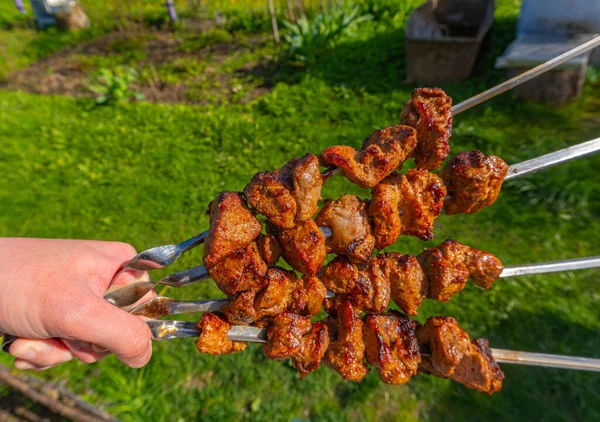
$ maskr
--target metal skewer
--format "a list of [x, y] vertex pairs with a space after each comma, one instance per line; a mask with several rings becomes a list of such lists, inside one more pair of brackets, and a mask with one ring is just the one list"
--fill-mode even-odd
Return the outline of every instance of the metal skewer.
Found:
[[452, 111], [453, 115], [460, 113], [494, 97], [536, 77], [562, 64], [599, 46], [600, 46], [600, 36], [599, 36], [566, 52], [559, 56], [515, 77], [479, 94], [452, 107]]
[[[498, 349], [491, 349], [492, 355], [497, 362], [502, 363], [525, 365], [556, 368], [585, 371], [600, 372], [600, 359], [536, 353]], [[196, 328], [196, 324], [192, 322], [174, 321], [146, 321], [152, 332], [154, 340], [168, 340], [177, 338], [194, 337], [198, 337], [200, 333]], [[228, 338], [233, 341], [237, 341], [261, 343], [265, 343], [266, 339], [266, 329], [247, 326], [233, 326], [228, 333]]]

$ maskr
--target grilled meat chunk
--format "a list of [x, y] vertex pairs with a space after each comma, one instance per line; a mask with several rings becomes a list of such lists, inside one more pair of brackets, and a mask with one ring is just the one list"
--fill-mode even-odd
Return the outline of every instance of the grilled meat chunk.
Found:
[[324, 206], [317, 216], [315, 222], [320, 227], [327, 227], [331, 229], [332, 235], [327, 239], [326, 244], [328, 253], [334, 253], [344, 255], [354, 262], [366, 262], [370, 256], [374, 247], [375, 240], [372, 234], [366, 210], [367, 204], [353, 195], [343, 195], [337, 201], [326, 200]]
[[290, 229], [285, 229], [277, 230], [278, 237], [283, 248], [283, 256], [293, 269], [303, 274], [314, 275], [319, 271], [327, 254], [326, 247], [326, 239], [315, 222], [311, 218]]
[[325, 355], [325, 364], [339, 373], [344, 380], [349, 380], [358, 382], [363, 379], [368, 372], [368, 368], [364, 361], [365, 346], [363, 342], [362, 335], [363, 324], [358, 314], [353, 308], [350, 302], [345, 301], [340, 303], [337, 312], [337, 319], [331, 317], [327, 319], [327, 323], [330, 337], [330, 345]]
[[318, 202], [321, 198], [320, 194], [323, 181], [319, 171], [319, 165], [317, 157], [311, 154], [307, 154], [300, 158], [293, 159], [281, 168], [271, 173], [263, 172], [256, 174], [244, 190], [244, 194], [250, 205], [270, 220], [275, 225], [282, 228], [292, 228], [297, 224], [311, 218], [318, 209]]
[[305, 276], [302, 281], [302, 283], [297, 283], [292, 295], [291, 301], [287, 311], [301, 315], [313, 316], [317, 314], [320, 310], [327, 291], [325, 287], [317, 277], [313, 276]]
[[274, 267], [283, 253], [282, 247], [275, 236], [271, 234], [265, 235], [260, 235], [258, 242], [258, 249], [262, 258], [266, 264], [269, 268]]
[[266, 277], [266, 286], [261, 290], [257, 292], [251, 290], [242, 292], [230, 297], [229, 302], [224, 306], [223, 311], [228, 321], [235, 324], [249, 324], [265, 317], [279, 314], [285, 311], [291, 303], [292, 293], [298, 281], [297, 275], [293, 272], [276, 267], [268, 270]]
[[481, 338], [471, 342], [469, 350], [465, 355], [450, 377], [450, 379], [460, 383], [469, 388], [490, 394], [497, 392], [501, 389], [504, 376], [503, 372], [493, 357], [489, 347], [487, 339]]
[[311, 327], [310, 318], [286, 312], [275, 316], [271, 320], [267, 329], [267, 341], [262, 347], [263, 352], [268, 358], [276, 360], [284, 360], [290, 358], [300, 350], [303, 343], [303, 336], [311, 331]]
[[199, 352], [213, 355], [237, 353], [243, 351], [247, 345], [245, 342], [231, 341], [227, 336], [228, 331], [231, 329], [232, 325], [226, 321], [222, 314], [210, 312], [205, 312], [196, 327], [200, 332], [199, 338], [195, 342], [197, 348]]
[[310, 332], [302, 337], [300, 348], [297, 353], [292, 356], [292, 363], [303, 379], [310, 373], [318, 369], [330, 343], [327, 326], [324, 322], [317, 322], [312, 325]]
[[362, 149], [358, 151], [348, 146], [335, 146], [327, 148], [321, 152], [320, 157], [323, 166], [332, 166], [340, 168], [344, 176], [357, 185], [364, 188], [373, 188], [393, 171], [401, 166], [416, 146], [417, 142], [416, 132], [411, 126], [395, 125], [376, 131], [363, 141]]
[[366, 348], [367, 362], [376, 367], [380, 378], [384, 383], [397, 385], [407, 383], [412, 376], [417, 374], [421, 358], [418, 343], [415, 334], [417, 323], [396, 311], [391, 311], [384, 315], [369, 315], [365, 318], [363, 330], [363, 338]]
[[475, 284], [485, 289], [489, 289], [492, 285], [500, 276], [504, 268], [500, 260], [491, 254], [489, 253], [465, 246], [465, 264], [469, 272], [470, 278]]
[[454, 318], [437, 316], [429, 318], [424, 325], [417, 329], [416, 334], [419, 343], [428, 353], [423, 352], [421, 360], [420, 371], [426, 373], [436, 376], [446, 378], [454, 374], [457, 367], [470, 350], [470, 339], [468, 335], [458, 324]]
[[469, 277], [469, 273], [468, 269], [464, 264], [464, 250], [461, 245], [454, 241], [450, 242], [446, 241], [437, 247], [429, 249], [425, 249], [417, 258], [424, 272], [427, 276], [429, 283], [429, 292], [428, 297], [437, 301], [448, 302], [450, 298], [461, 291], [464, 287]]
[[220, 193], [210, 204], [207, 213], [210, 219], [210, 226], [204, 244], [204, 264], [209, 270], [224, 258], [245, 247], [258, 237], [262, 229], [261, 224], [252, 213], [240, 195], [234, 192], [224, 192]]
[[345, 257], [339, 256], [333, 260], [319, 273], [319, 277], [327, 289], [337, 293], [335, 297], [325, 300], [324, 307], [329, 314], [335, 314], [341, 302], [349, 301], [357, 312], [364, 312], [381, 313], [385, 311], [389, 303], [390, 293], [390, 287], [386, 269], [386, 263], [384, 257], [372, 257], [364, 267], [360, 269]]
[[411, 155], [415, 160], [416, 167], [431, 170], [439, 168], [450, 152], [450, 146], [448, 141], [451, 135], [452, 121], [452, 99], [439, 88], [420, 88], [413, 90], [411, 98], [402, 110], [400, 117], [401, 123], [416, 128], [418, 143]]
[[237, 251], [221, 260], [209, 270], [209, 273], [221, 291], [230, 296], [246, 290], [261, 290], [266, 284], [265, 276], [268, 268], [260, 254], [256, 242], [253, 242], [244, 248]]
[[386, 261], [388, 278], [390, 283], [391, 297], [404, 313], [408, 315], [417, 315], [417, 310], [428, 293], [429, 289], [429, 282], [420, 265], [417, 259], [410, 255], [405, 255], [394, 252], [384, 254]]
[[447, 215], [462, 213], [474, 213], [493, 204], [497, 198], [509, 166], [500, 158], [496, 156], [486, 156], [477, 150], [469, 152], [463, 152], [454, 157], [442, 170], [441, 175], [448, 191], [448, 196], [444, 204], [444, 209]]
[[423, 170], [416, 170], [412, 169], [405, 174], [394, 174], [387, 178], [372, 191], [372, 197], [369, 208], [369, 215], [373, 222], [373, 234], [375, 238], [375, 245], [378, 249], [382, 249], [394, 243], [399, 235], [411, 235], [425, 241], [433, 238], [433, 225], [435, 220], [441, 212], [446, 191], [442, 181], [438, 176]]

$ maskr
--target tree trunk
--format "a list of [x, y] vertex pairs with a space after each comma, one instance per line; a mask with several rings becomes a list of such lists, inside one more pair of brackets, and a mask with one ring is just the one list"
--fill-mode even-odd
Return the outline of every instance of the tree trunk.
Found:
[[274, 5], [273, 0], [268, 0], [270, 15], [271, 15], [272, 27], [273, 27], [274, 39], [277, 45], [281, 44], [280, 43], [280, 40], [278, 27], [276, 14]]
[[294, 0], [287, 0], [288, 10], [288, 16], [290, 21], [292, 22], [296, 22]]
[[304, 1], [305, 0], [295, 0], [296, 4], [301, 16], [305, 14]]

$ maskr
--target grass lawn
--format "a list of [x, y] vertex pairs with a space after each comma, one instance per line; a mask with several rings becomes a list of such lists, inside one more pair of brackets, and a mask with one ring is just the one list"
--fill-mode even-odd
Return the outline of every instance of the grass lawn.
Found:
[[[188, 238], [209, 226], [204, 212], [210, 200], [221, 190], [241, 190], [256, 171], [275, 169], [291, 158], [335, 144], [358, 145], [371, 131], [394, 123], [413, 86], [404, 85], [404, 13], [365, 24], [356, 37], [346, 38], [306, 70], [283, 70], [274, 89], [249, 103], [199, 106], [138, 103], [94, 108], [91, 99], [36, 95], [0, 89], [0, 236], [20, 236], [118, 240], [132, 243], [139, 250]], [[125, 421], [253, 420], [373, 421], [398, 420], [600, 420], [600, 378], [598, 374], [502, 365], [507, 377], [501, 392], [490, 397], [445, 380], [420, 375], [403, 387], [383, 386], [374, 370], [359, 384], [344, 382], [333, 372], [323, 367], [302, 382], [289, 363], [269, 362], [255, 344], [239, 355], [215, 357], [198, 354], [191, 339], [155, 344], [152, 362], [140, 371], [126, 368], [113, 357], [91, 366], [73, 362], [42, 373], [45, 378], [66, 381], [71, 389]], [[594, 156], [508, 182], [495, 205], [475, 215], [442, 216], [437, 220], [435, 242], [424, 243], [404, 236], [391, 249], [414, 254], [449, 237], [497, 255], [507, 266], [600, 254], [600, 156]], [[470, 286], [446, 305], [426, 300], [419, 313], [419, 321], [436, 314], [453, 315], [473, 337], [484, 336], [497, 348], [600, 357], [600, 284], [597, 270], [502, 279], [489, 292]], [[593, 138], [600, 134], [600, 87], [588, 83], [581, 101], [559, 110], [516, 101], [509, 93], [456, 117], [451, 141], [454, 153], [474, 149], [501, 156], [510, 164]], [[490, 41], [476, 67], [474, 78], [465, 83], [442, 86], [458, 102], [504, 79], [502, 72], [492, 70], [494, 58], [502, 52], [514, 34], [519, 5], [511, 0], [499, 0]], [[211, 282], [180, 290], [170, 289], [164, 294], [188, 300], [223, 296]], [[337, 177], [327, 183], [322, 196], [332, 198], [350, 192], [367, 198], [370, 194]], [[202, 250], [198, 247], [172, 266], [169, 272], [200, 264]], [[10, 364], [10, 357], [2, 355], [0, 362]], [[2, 31], [0, 39], [6, 39], [12, 31]], [[0, 385], [0, 399], [8, 392]], [[38, 35], [22, 28], [33, 39]]]

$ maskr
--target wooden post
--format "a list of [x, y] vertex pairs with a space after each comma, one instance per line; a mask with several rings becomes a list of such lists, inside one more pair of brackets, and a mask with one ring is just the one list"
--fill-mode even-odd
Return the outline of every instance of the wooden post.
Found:
[[274, 39], [277, 45], [281, 44], [280, 43], [280, 40], [276, 15], [273, 0], [268, 0], [270, 15], [271, 15], [272, 27], [273, 27]]
[[291, 22], [296, 22], [295, 12], [294, 5], [294, 0], [287, 0], [288, 10], [288, 16]]

